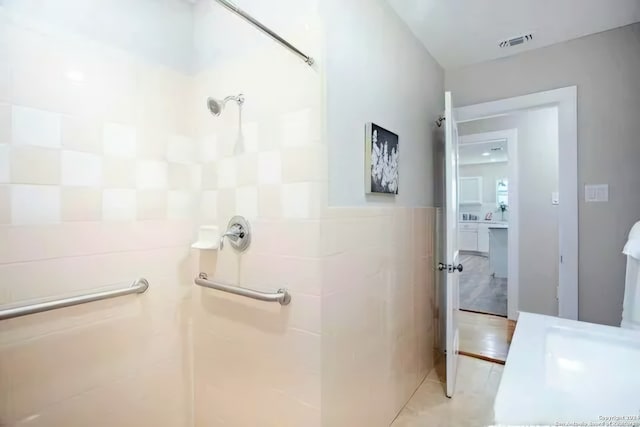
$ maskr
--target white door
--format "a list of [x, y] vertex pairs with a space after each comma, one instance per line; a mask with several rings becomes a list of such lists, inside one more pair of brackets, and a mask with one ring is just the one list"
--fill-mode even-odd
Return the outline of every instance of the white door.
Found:
[[459, 263], [458, 232], [458, 146], [458, 131], [453, 115], [451, 92], [445, 92], [445, 192], [446, 196], [444, 221], [445, 229], [445, 248], [443, 252], [446, 256], [446, 260], [440, 260], [440, 268], [444, 275], [446, 295], [446, 390], [447, 397], [452, 397], [454, 393], [458, 360], [459, 338], [458, 320], [459, 304], [459, 298], [458, 273], [463, 269]]

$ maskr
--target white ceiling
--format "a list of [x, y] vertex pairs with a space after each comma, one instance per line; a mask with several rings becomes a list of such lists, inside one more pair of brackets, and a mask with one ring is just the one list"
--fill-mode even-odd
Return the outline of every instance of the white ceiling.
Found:
[[[435, 59], [446, 69], [459, 67], [511, 55], [618, 27], [640, 21], [640, 0], [387, 0], [423, 43]], [[535, 33], [533, 41], [515, 47], [499, 48], [498, 41], [531, 32]]]
[[497, 140], [489, 142], [459, 144], [459, 165], [467, 165], [500, 162], [504, 162], [508, 161], [507, 140]]

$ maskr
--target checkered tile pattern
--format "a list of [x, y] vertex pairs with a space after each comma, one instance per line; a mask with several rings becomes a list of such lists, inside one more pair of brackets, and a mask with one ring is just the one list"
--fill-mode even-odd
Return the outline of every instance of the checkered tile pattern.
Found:
[[314, 197], [319, 197], [320, 181], [326, 172], [321, 167], [325, 148], [320, 144], [301, 144], [303, 140], [309, 141], [309, 110], [280, 116], [283, 145], [260, 151], [260, 123], [248, 123], [243, 129], [246, 153], [236, 156], [220, 156], [233, 144], [223, 144], [215, 134], [197, 139], [175, 134], [153, 135], [154, 140], [148, 142], [149, 132], [126, 124], [82, 120], [43, 110], [5, 104], [1, 108], [3, 125], [10, 129], [9, 140], [0, 142], [0, 197], [4, 203], [0, 222], [14, 225], [59, 223], [69, 221], [130, 221], [152, 219], [190, 219], [206, 221], [225, 220], [236, 213], [250, 218], [266, 217], [305, 218], [313, 216]]
[[[94, 123], [95, 128], [80, 120], [67, 120], [61, 114], [12, 105], [5, 114], [3, 125], [11, 127], [10, 140], [0, 144], [0, 184], [4, 185], [5, 208], [10, 214], [2, 220], [14, 225], [59, 223], [66, 221], [125, 221], [163, 217], [180, 219], [193, 217], [202, 184], [201, 167], [197, 162], [197, 147], [193, 139], [180, 135], [168, 135], [154, 142], [164, 148], [164, 156], [151, 158], [138, 149], [139, 131], [133, 126], [115, 123]], [[102, 135], [98, 144], [90, 136]], [[87, 144], [82, 145], [83, 137]]]

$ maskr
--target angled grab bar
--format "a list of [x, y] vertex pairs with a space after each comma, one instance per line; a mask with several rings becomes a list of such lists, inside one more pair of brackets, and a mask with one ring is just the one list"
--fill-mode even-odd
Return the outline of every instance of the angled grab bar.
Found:
[[0, 320], [4, 320], [52, 310], [107, 299], [123, 296], [136, 293], [142, 294], [149, 288], [149, 284], [147, 280], [143, 278], [139, 278], [129, 287], [122, 289], [107, 291], [84, 295], [71, 297], [63, 299], [39, 303], [17, 307], [4, 309], [0, 309]]
[[207, 280], [208, 277], [206, 273], [200, 273], [198, 278], [194, 280], [195, 284], [204, 287], [234, 294], [262, 301], [273, 302], [278, 302], [282, 305], [288, 305], [291, 301], [291, 297], [287, 290], [283, 288], [279, 289], [276, 293], [267, 293], [246, 288], [218, 283]]

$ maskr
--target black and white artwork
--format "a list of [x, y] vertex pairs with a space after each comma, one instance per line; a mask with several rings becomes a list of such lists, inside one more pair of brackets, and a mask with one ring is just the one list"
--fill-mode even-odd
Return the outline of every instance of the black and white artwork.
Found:
[[365, 183], [366, 192], [369, 194], [387, 194], [394, 195], [398, 194], [399, 168], [399, 136], [373, 123], [366, 124]]

